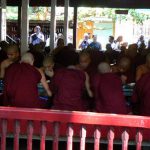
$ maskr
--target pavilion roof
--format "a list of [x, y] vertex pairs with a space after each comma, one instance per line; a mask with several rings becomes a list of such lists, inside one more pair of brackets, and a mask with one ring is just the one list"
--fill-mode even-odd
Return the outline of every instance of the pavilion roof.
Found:
[[[103, 7], [120, 8], [150, 8], [150, 1], [148, 0], [70, 0], [70, 6], [91, 7]], [[50, 6], [51, 4], [51, 0], [30, 0], [30, 6]], [[21, 0], [7, 0], [7, 5], [12, 6], [17, 6], [21, 4]], [[57, 5], [59, 6], [63, 6], [64, 4], [64, 0], [57, 0]]]

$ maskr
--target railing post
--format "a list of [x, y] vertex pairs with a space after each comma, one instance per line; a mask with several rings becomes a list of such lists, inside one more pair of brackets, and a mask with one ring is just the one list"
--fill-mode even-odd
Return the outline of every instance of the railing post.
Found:
[[114, 132], [111, 128], [108, 133], [108, 150], [113, 150], [113, 144], [114, 136]]
[[2, 129], [1, 142], [1, 150], [6, 150], [6, 142], [7, 128], [7, 120], [5, 119], [0, 120], [2, 121]]
[[68, 124], [67, 137], [67, 150], [72, 150], [73, 140], [73, 129], [72, 124]]
[[128, 135], [127, 131], [124, 131], [122, 134], [122, 150], [128, 150], [128, 146], [129, 134]]
[[54, 125], [54, 129], [53, 142], [53, 150], [58, 150], [59, 146], [59, 122], [55, 122]]
[[46, 122], [42, 121], [41, 124], [41, 136], [40, 134], [41, 138], [40, 145], [40, 150], [45, 150], [45, 146], [46, 132]]
[[20, 128], [20, 124], [19, 120], [17, 120], [15, 121], [14, 132], [14, 150], [19, 150], [19, 138]]
[[141, 132], [138, 132], [136, 136], [136, 150], [141, 150], [142, 148], [142, 144], [143, 136]]
[[100, 139], [101, 135], [100, 131], [98, 127], [96, 127], [94, 134], [94, 150], [99, 150], [99, 146], [100, 148], [99, 144], [100, 146]]
[[27, 132], [27, 150], [32, 150], [32, 143], [33, 129], [33, 121], [29, 121], [28, 123]]
[[86, 127], [82, 125], [81, 127], [80, 136], [80, 150], [85, 150], [85, 146], [86, 132]]

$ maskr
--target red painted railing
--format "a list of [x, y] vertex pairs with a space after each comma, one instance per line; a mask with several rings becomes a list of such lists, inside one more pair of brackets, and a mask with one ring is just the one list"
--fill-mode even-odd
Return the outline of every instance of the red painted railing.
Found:
[[[53, 150], [59, 150], [59, 140], [63, 137], [67, 143], [67, 150], [72, 150], [73, 146], [73, 138], [75, 137], [79, 139], [80, 143], [80, 150], [85, 150], [87, 139], [92, 139], [94, 143], [93, 150], [99, 150], [100, 148], [101, 139], [107, 139], [108, 146], [108, 150], [113, 150], [113, 145], [116, 139], [122, 140], [122, 150], [128, 150], [128, 143], [130, 140], [134, 140], [136, 145], [136, 150], [141, 150], [142, 141], [146, 141], [150, 139], [150, 132], [148, 132], [150, 128], [150, 118], [148, 117], [136, 116], [122, 115], [106, 114], [83, 112], [56, 111], [51, 110], [31, 109], [16, 108], [4, 107], [0, 107], [0, 116], [1, 138], [1, 150], [6, 150], [6, 137], [10, 134], [12, 134], [14, 139], [14, 150], [19, 150], [19, 139], [20, 135], [26, 135], [27, 141], [27, 150], [32, 150], [32, 141], [34, 135], [38, 136], [40, 140], [40, 149], [45, 150], [45, 142], [50, 135], [53, 139]], [[120, 132], [121, 130], [121, 134], [117, 134]], [[77, 133], [80, 132], [80, 134]]]

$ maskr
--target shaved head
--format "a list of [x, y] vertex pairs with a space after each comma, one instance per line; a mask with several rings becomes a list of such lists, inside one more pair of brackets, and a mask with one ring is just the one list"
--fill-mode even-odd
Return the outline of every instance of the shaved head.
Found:
[[22, 62], [27, 63], [31, 65], [33, 65], [34, 59], [33, 55], [30, 53], [26, 53], [22, 56], [21, 61]]
[[99, 73], [103, 73], [101, 74], [106, 73], [110, 73], [111, 72], [111, 68], [109, 64], [105, 62], [103, 62], [98, 65], [98, 69]]

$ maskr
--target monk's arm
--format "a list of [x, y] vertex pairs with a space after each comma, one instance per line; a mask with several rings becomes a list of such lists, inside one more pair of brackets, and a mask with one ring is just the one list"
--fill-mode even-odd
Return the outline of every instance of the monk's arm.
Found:
[[93, 97], [93, 94], [90, 88], [90, 86], [89, 77], [87, 73], [85, 73], [86, 78], [85, 85], [87, 91], [89, 96], [92, 97]]
[[4, 78], [5, 70], [5, 62], [2, 62], [0, 68], [0, 78]]
[[141, 77], [143, 73], [142, 68], [138, 67], [136, 71], [136, 81], [138, 81]]
[[46, 83], [46, 79], [44, 73], [40, 68], [39, 71], [42, 77], [41, 80], [41, 82], [48, 95], [48, 96], [52, 96], [52, 93], [49, 87], [47, 81]]

